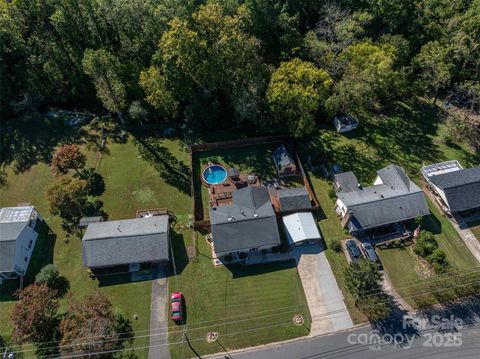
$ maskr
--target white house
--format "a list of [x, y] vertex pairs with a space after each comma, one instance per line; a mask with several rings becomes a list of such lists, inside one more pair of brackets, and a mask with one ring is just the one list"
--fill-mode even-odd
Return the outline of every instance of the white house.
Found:
[[35, 245], [37, 239], [39, 234], [41, 225], [43, 221], [36, 209], [32, 206], [20, 206], [16, 207], [8, 207], [0, 209], [0, 281], [6, 279], [13, 279], [26, 274]]

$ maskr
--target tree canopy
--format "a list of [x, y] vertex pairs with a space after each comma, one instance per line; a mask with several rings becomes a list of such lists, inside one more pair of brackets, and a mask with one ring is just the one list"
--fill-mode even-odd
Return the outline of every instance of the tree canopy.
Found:
[[317, 68], [312, 64], [301, 60], [297, 58], [287, 62], [282, 62], [272, 75], [266, 94], [268, 104], [275, 119], [278, 126], [286, 125], [290, 133], [298, 137], [312, 132], [315, 125], [315, 117], [320, 107], [327, 99], [329, 90], [332, 84], [332, 80], [326, 71]]
[[[480, 77], [480, 0], [464, 0], [453, 2], [447, 0], [317, 1], [218, 0], [210, 1], [145, 0], [117, 1], [93, 0], [59, 0], [39, 1], [17, 0], [1, 2], [0, 7], [0, 111], [9, 119], [28, 118], [46, 106], [76, 106], [116, 115], [123, 123], [172, 121], [185, 123], [191, 127], [225, 127], [240, 125], [264, 131], [287, 131], [296, 136], [307, 135], [317, 123], [328, 121], [337, 113], [377, 110], [397, 99], [426, 95], [434, 99], [448, 97], [464, 84], [476, 83]], [[302, 64], [298, 70], [289, 69], [290, 78], [314, 66], [331, 88], [328, 93], [322, 84], [319, 91], [304, 91], [309, 86], [295, 86], [289, 95], [279, 93], [286, 90], [279, 79], [287, 70], [289, 64]], [[285, 123], [285, 127], [276, 125], [276, 120]]]

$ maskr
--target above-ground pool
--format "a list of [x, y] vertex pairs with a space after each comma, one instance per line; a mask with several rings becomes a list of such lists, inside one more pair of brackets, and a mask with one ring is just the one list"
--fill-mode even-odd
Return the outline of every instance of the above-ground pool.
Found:
[[203, 179], [204, 179], [206, 183], [213, 185], [222, 183], [227, 177], [227, 172], [225, 168], [219, 165], [211, 165], [207, 167], [206, 167], [203, 172]]

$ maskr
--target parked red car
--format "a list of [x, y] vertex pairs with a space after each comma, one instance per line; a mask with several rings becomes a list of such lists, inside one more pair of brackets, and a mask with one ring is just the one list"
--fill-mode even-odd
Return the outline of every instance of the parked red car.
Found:
[[183, 322], [184, 318], [183, 307], [182, 301], [183, 303], [183, 297], [181, 292], [173, 292], [171, 295], [171, 307], [172, 311], [171, 318], [174, 322]]

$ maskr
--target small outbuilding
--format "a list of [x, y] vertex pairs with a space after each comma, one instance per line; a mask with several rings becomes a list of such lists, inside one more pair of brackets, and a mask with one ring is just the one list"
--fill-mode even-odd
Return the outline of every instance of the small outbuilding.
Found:
[[299, 212], [288, 215], [282, 217], [283, 225], [290, 245], [300, 245], [307, 242], [316, 241], [321, 238], [319, 231], [312, 213], [310, 212]]
[[117, 272], [135, 271], [155, 263], [166, 263], [170, 260], [169, 233], [169, 215], [160, 215], [147, 218], [140, 218], [90, 223], [87, 228], [82, 239], [83, 259], [83, 266], [92, 270], [106, 268], [110, 268]]
[[273, 154], [273, 160], [277, 173], [278, 177], [286, 176], [297, 175], [297, 167], [294, 159], [290, 151], [286, 145], [282, 145], [276, 149]]
[[351, 131], [357, 128], [359, 124], [359, 121], [353, 117], [348, 115], [345, 115], [341, 116], [336, 116], [333, 121], [334, 126], [337, 132], [341, 133]]

